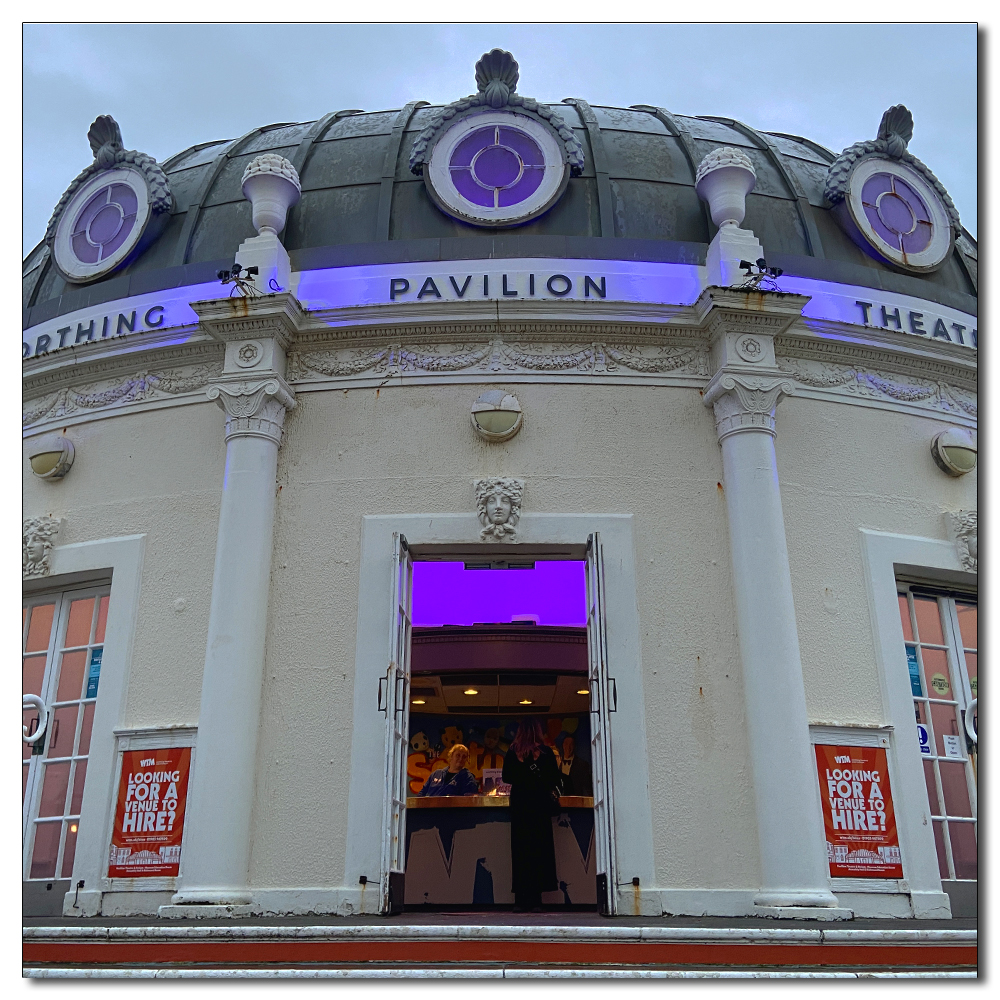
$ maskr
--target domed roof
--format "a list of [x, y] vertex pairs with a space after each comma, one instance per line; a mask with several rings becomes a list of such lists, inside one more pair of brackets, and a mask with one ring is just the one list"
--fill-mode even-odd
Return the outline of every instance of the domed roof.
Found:
[[447, 108], [415, 102], [387, 112], [335, 111], [314, 122], [266, 124], [236, 139], [197, 144], [161, 163], [175, 201], [163, 231], [141, 255], [103, 279], [82, 287], [63, 280], [42, 243], [26, 258], [24, 285], [27, 325], [95, 302], [214, 278], [217, 269], [230, 265], [240, 242], [256, 234], [240, 182], [248, 162], [267, 151], [290, 159], [301, 179], [302, 199], [291, 209], [281, 237], [296, 270], [360, 263], [525, 256], [574, 257], [703, 263], [715, 227], [695, 189], [695, 172], [705, 155], [722, 146], [739, 147], [752, 161], [757, 182], [746, 200], [745, 227], [754, 231], [770, 262], [793, 274], [903, 292], [969, 310], [977, 291], [975, 242], [963, 229], [953, 252], [937, 271], [921, 276], [901, 274], [862, 251], [836, 221], [823, 191], [835, 153], [803, 137], [757, 130], [730, 118], [681, 116], [653, 106], [606, 107], [570, 98], [559, 104], [537, 104], [538, 115], [560, 117], [582, 149], [582, 170], [576, 164], [561, 197], [542, 214], [520, 225], [486, 229], [450, 216], [433, 201], [423, 177], [411, 171], [411, 154], [425, 129], [438, 123]]

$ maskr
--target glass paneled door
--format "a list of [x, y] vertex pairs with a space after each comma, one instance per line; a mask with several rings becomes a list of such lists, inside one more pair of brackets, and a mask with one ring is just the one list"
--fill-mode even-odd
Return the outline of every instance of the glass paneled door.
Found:
[[[27, 597], [23, 602], [22, 637], [22, 667], [23, 693], [42, 699], [47, 731], [34, 743], [22, 742], [23, 844], [23, 879], [28, 880], [71, 878], [103, 651], [110, 588], [100, 587]], [[23, 723], [30, 737], [39, 729], [41, 712], [34, 706], [23, 710]]]
[[919, 743], [931, 813], [940, 874], [943, 880], [974, 881], [978, 876], [977, 849], [977, 742], [978, 636], [977, 603], [975, 597], [939, 594], [916, 587], [901, 588], [898, 597]]
[[381, 912], [386, 915], [401, 912], [405, 890], [405, 819], [408, 782], [407, 769], [407, 754], [409, 719], [410, 657], [412, 622], [412, 595], [413, 563], [405, 536], [394, 532], [393, 544], [390, 660], [379, 687], [379, 709], [386, 714], [385, 750], [387, 771], [383, 805], [383, 833], [380, 888]]
[[603, 552], [599, 532], [588, 537], [586, 557], [586, 591], [591, 737], [591, 756], [593, 772], [594, 823], [597, 871], [597, 910], [605, 916], [614, 916], [617, 911], [617, 867], [610, 727], [610, 713], [617, 711], [617, 692], [614, 678], [609, 677], [607, 650]]

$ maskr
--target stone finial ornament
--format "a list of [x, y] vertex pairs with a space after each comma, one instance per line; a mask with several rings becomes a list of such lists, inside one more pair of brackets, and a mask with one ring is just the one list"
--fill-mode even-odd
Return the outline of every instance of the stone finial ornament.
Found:
[[745, 216], [745, 197], [755, 187], [756, 176], [752, 161], [743, 151], [733, 147], [719, 147], [706, 155], [699, 165], [696, 175], [696, 190], [700, 198], [708, 203], [713, 221], [718, 226], [739, 226]]
[[904, 105], [896, 105], [891, 107], [883, 114], [877, 134], [876, 142], [884, 144], [884, 151], [890, 156], [899, 160], [907, 150], [907, 145], [913, 134], [913, 118], [911, 113]]
[[518, 94], [515, 89], [519, 78], [519, 67], [511, 53], [498, 49], [494, 49], [482, 56], [476, 65], [476, 93], [452, 103], [436, 112], [414, 142], [409, 159], [411, 173], [421, 176], [430, 159], [434, 143], [456, 119], [488, 109], [510, 109], [544, 123], [558, 136], [565, 163], [569, 165], [572, 176], [580, 176], [584, 167], [583, 149], [573, 130], [557, 112], [533, 99]]
[[883, 114], [876, 138], [856, 143], [844, 149], [829, 168], [823, 194], [832, 206], [844, 202], [852, 169], [863, 157], [880, 156], [906, 164], [916, 170], [930, 185], [941, 199], [951, 225], [957, 233], [962, 231], [959, 214], [945, 188], [928, 167], [907, 150], [907, 146], [913, 134], [913, 118], [911, 113], [904, 105], [894, 105]]
[[23, 521], [22, 530], [22, 577], [28, 579], [47, 576], [50, 571], [51, 552], [57, 534], [61, 525], [61, 519], [44, 515]]
[[167, 212], [173, 207], [173, 198], [167, 177], [154, 158], [144, 153], [124, 148], [120, 127], [111, 115], [101, 115], [95, 119], [87, 133], [88, 141], [95, 158], [93, 163], [82, 171], [71, 183], [57, 204], [46, 228], [45, 241], [51, 246], [60, 218], [78, 189], [96, 174], [124, 165], [135, 167], [142, 175], [148, 187], [150, 209], [156, 214]]
[[285, 225], [288, 209], [299, 201], [301, 194], [301, 185], [296, 169], [289, 160], [275, 153], [264, 153], [254, 158], [245, 169], [241, 182], [244, 195], [251, 201], [253, 213], [253, 224], [259, 233], [269, 232], [276, 235], [282, 231]]
[[95, 161], [101, 169], [108, 169], [113, 166], [118, 152], [124, 148], [121, 132], [117, 122], [110, 115], [101, 115], [96, 118], [88, 132], [88, 140], [95, 157]]
[[515, 541], [516, 529], [520, 515], [524, 486], [524, 480], [506, 477], [494, 477], [475, 481], [477, 513], [480, 522], [483, 526], [480, 537], [486, 541]]
[[519, 76], [519, 67], [511, 53], [500, 49], [496, 48], [482, 56], [475, 66], [475, 77], [479, 93], [484, 96], [486, 104], [497, 110], [507, 104], [510, 96], [515, 91]]

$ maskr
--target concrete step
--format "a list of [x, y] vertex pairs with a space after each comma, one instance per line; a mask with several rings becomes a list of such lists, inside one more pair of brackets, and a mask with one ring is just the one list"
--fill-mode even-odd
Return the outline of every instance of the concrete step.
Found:
[[598, 978], [692, 978], [796, 976], [821, 977], [975, 975], [977, 964], [977, 930], [966, 928], [863, 928], [839, 926], [648, 926], [540, 924], [406, 924], [266, 925], [232, 922], [221, 924], [60, 925], [23, 928], [25, 975], [38, 978], [183, 978], [196, 972], [258, 978], [377, 978], [406, 976], [499, 978], [584, 976]]

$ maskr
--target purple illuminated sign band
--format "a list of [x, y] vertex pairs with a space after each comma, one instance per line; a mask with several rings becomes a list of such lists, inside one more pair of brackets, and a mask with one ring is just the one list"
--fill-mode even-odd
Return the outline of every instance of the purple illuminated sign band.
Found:
[[101, 189], [90, 198], [76, 217], [70, 237], [73, 252], [80, 261], [87, 264], [95, 264], [106, 259], [123, 246], [135, 227], [138, 209], [138, 199], [131, 187], [121, 183], [113, 183]]
[[888, 173], [882, 172], [872, 175], [865, 183], [862, 190], [862, 203], [867, 218], [876, 234], [890, 246], [908, 255], [918, 254], [929, 247], [933, 233], [933, 226], [928, 208], [913, 188], [900, 178]]
[[449, 168], [452, 180], [457, 190], [468, 200], [483, 207], [494, 208], [510, 207], [524, 201], [537, 191], [544, 177], [544, 155], [538, 144], [524, 132], [513, 128], [491, 125], [475, 131], [458, 143], [450, 159]]

